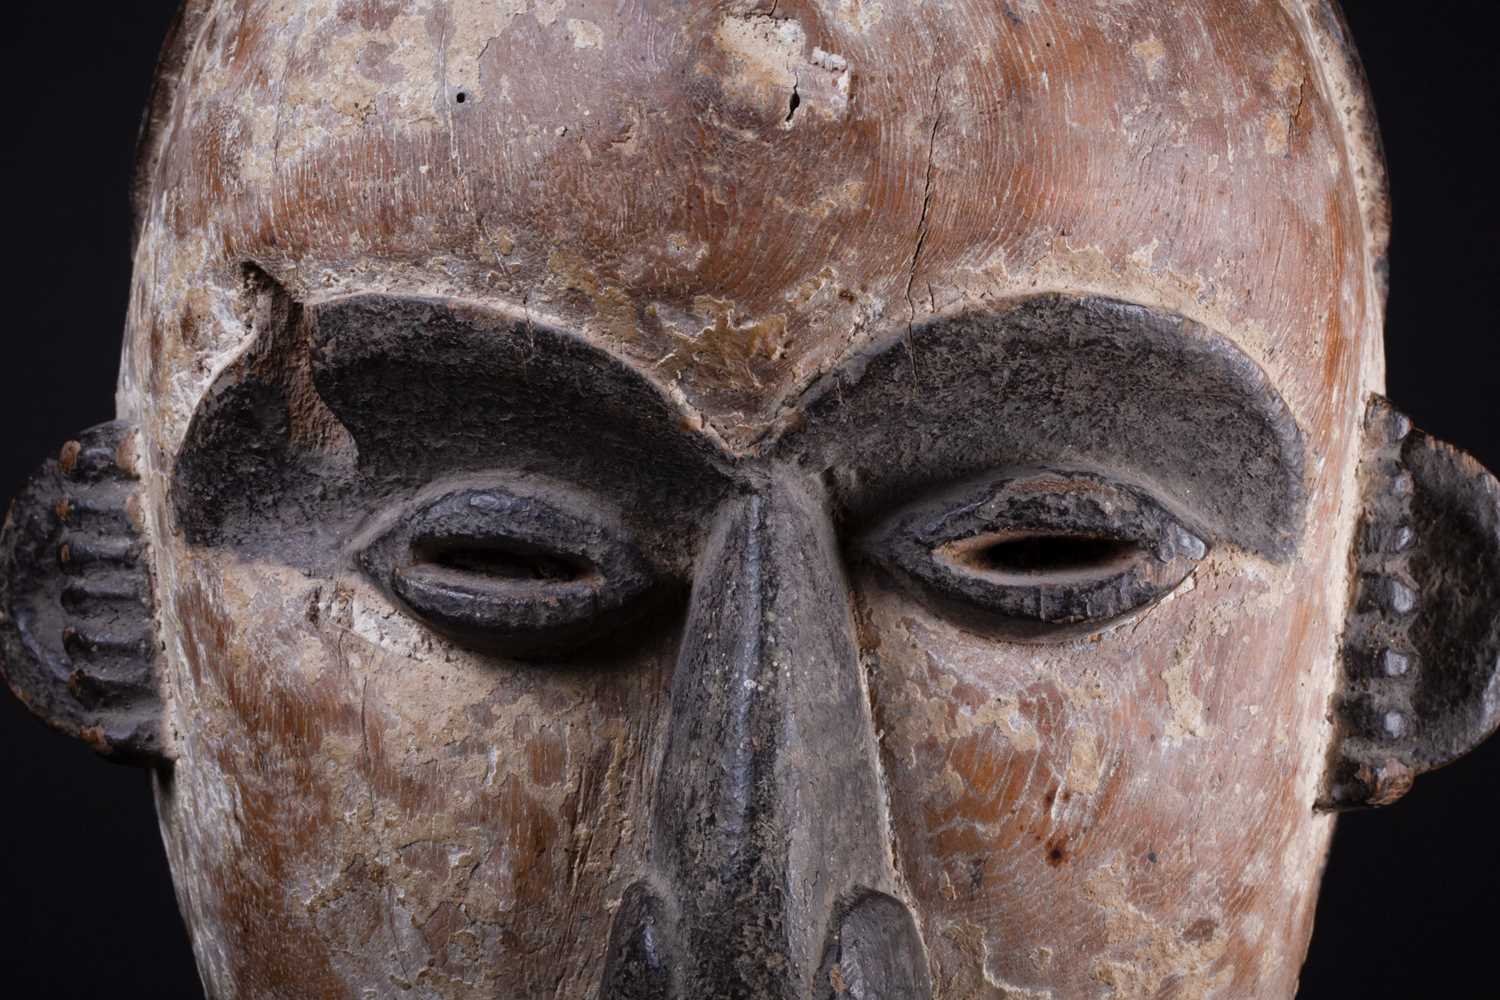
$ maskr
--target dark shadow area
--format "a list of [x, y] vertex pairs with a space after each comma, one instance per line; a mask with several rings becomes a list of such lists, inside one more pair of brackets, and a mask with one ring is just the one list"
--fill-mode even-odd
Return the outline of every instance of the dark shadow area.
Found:
[[[1485, 2], [1448, 2], [1424, 6], [1357, 1], [1344, 4], [1374, 92], [1390, 166], [1394, 219], [1387, 337], [1388, 397], [1420, 427], [1469, 451], [1491, 470], [1500, 469], [1500, 325], [1494, 318], [1494, 295], [1500, 287], [1500, 201], [1493, 164], [1494, 133], [1500, 118], [1500, 63], [1494, 58], [1496, 7]], [[1391, 807], [1341, 818], [1327, 870], [1299, 1000], [1392, 1000], [1419, 997], [1476, 998], [1495, 995], [1495, 986], [1479, 986], [1500, 920], [1494, 901], [1500, 897], [1500, 868], [1493, 830], [1500, 783], [1500, 740], [1493, 739], [1456, 764], [1418, 779], [1410, 796]]]
[[[0, 190], [5, 191], [5, 288], [9, 311], [0, 350], [0, 489], [6, 503], [40, 460], [80, 430], [114, 417], [114, 390], [130, 277], [128, 194], [136, 135], [160, 44], [176, 6], [174, 0], [82, 5], [31, 0], [8, 7], [0, 61], [6, 105], [6, 148], [0, 164]], [[0, 953], [5, 969], [0, 994], [17, 1000], [122, 997], [198, 1000], [203, 996], [174, 896], [145, 771], [105, 764], [82, 744], [52, 734], [6, 692], [0, 692], [0, 893], [5, 917]]]

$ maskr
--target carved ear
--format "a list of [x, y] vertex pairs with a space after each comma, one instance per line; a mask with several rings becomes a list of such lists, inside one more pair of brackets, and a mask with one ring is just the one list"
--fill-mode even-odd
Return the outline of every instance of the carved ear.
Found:
[[84, 741], [112, 760], [146, 766], [165, 764], [152, 591], [141, 523], [135, 459], [136, 435], [130, 424], [115, 422], [92, 427], [40, 468], [12, 505], [0, 537], [0, 670], [14, 693], [36, 714], [60, 731]]
[[1487, 739], [1500, 722], [1500, 483], [1470, 456], [1418, 430], [1385, 399], [1373, 396], [1366, 417], [1364, 448], [1359, 474], [1364, 508], [1350, 568], [1357, 574], [1344, 636], [1344, 673], [1335, 704], [1336, 734], [1321, 809], [1346, 809], [1390, 804], [1408, 791], [1415, 776], [1447, 764]]

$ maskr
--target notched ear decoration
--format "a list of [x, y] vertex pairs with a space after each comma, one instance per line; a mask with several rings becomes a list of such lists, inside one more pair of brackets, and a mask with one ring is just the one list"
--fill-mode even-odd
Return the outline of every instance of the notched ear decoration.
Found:
[[1333, 810], [1390, 804], [1408, 791], [1415, 776], [1451, 762], [1486, 739], [1500, 723], [1500, 483], [1472, 457], [1416, 429], [1383, 398], [1373, 397], [1366, 416], [1365, 441], [1360, 470], [1363, 510], [1351, 566], [1356, 575], [1344, 638], [1344, 675], [1334, 704], [1336, 735], [1320, 808]]
[[165, 763], [152, 591], [137, 492], [136, 435], [131, 424], [112, 422], [89, 429], [35, 473], [12, 505], [0, 536], [0, 672], [18, 698], [54, 728], [84, 741], [108, 758], [145, 767]]

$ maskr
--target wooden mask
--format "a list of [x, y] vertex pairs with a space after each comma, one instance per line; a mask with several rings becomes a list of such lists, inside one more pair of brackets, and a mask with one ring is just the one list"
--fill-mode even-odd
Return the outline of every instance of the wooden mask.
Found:
[[143, 142], [135, 277], [116, 422], [82, 433], [17, 498], [0, 544], [0, 647], [9, 684], [39, 715], [113, 759], [153, 769], [163, 833], [203, 979], [213, 997], [883, 998], [1291, 997], [1336, 811], [1390, 802], [1496, 727], [1500, 510], [1495, 479], [1462, 453], [1419, 432], [1382, 397], [1386, 199], [1373, 118], [1338, 12], [1320, 0], [910, 2], [857, 0], [708, 3], [575, 0], [189, 0], [166, 48]]

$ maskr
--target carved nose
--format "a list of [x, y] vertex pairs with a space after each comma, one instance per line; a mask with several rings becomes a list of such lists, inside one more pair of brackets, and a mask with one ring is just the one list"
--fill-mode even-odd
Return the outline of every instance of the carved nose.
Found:
[[798, 1000], [847, 997], [857, 1000], [927, 1000], [931, 993], [924, 951], [911, 912], [898, 901], [874, 735], [845, 584], [828, 516], [806, 483], [779, 469], [758, 493], [730, 502], [720, 513], [697, 576], [674, 678], [669, 736], [655, 788], [650, 877], [632, 887], [615, 916], [601, 994], [602, 1000]]

